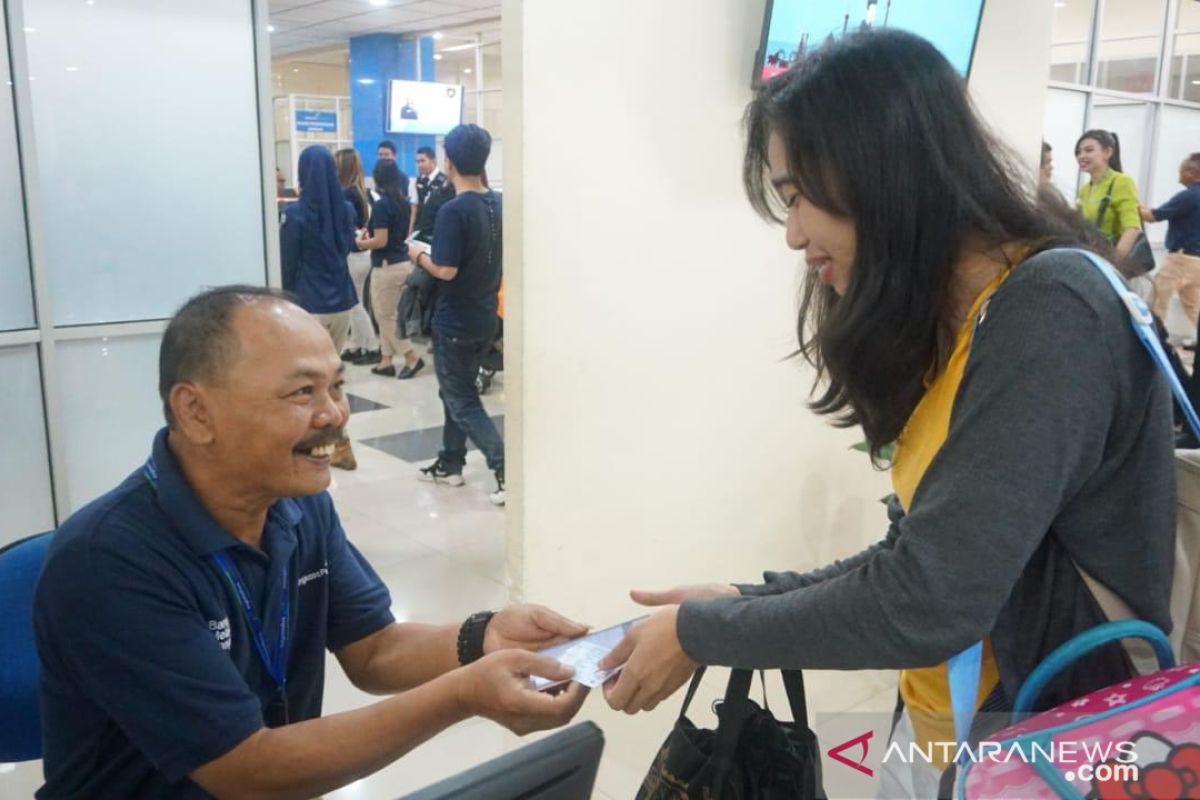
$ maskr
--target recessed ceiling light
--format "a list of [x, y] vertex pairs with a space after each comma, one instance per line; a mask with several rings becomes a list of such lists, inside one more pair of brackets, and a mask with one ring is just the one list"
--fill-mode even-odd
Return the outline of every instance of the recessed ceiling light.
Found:
[[272, 33], [276, 30], [274, 25], [268, 24], [267, 29], [267, 33]]
[[434, 61], [435, 60], [441, 60], [443, 59], [443, 55], [439, 53], [435, 53], [433, 56]]
[[24, 33], [34, 33], [38, 30], [37, 29], [33, 27], [26, 27], [23, 29]]
[[293, 73], [297, 73], [301, 71], [300, 68], [296, 67], [297, 68], [293, 68], [292, 71]]
[[371, 85], [375, 83], [375, 79], [368, 78], [357, 79], [357, 83], [364, 85]]
[[466, 74], [470, 74], [474, 71], [473, 70], [472, 68], [464, 68], [463, 72]]
[[1193, 80], [1192, 82], [1191, 80], [1192, 85], [1200, 85], [1200, 80]]
[[444, 38], [444, 34], [441, 32], [434, 32], [431, 37], [435, 40], [440, 40]]
[[388, 0], [368, 0], [370, 5], [379, 7], [388, 5]]
[[79, 68], [76, 66], [68, 66], [65, 68], [67, 72], [77, 72]]

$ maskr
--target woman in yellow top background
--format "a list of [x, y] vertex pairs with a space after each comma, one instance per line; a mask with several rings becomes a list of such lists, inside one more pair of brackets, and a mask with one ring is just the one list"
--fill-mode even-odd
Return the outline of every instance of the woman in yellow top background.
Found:
[[[1135, 181], [1122, 171], [1119, 140], [1116, 134], [1104, 130], [1094, 129], [1085, 132], [1076, 143], [1075, 152], [1080, 170], [1090, 175], [1090, 181], [1081, 186], [1078, 193], [1078, 208], [1085, 219], [1098, 225], [1105, 237], [1114, 244], [1118, 255], [1123, 256], [1128, 254], [1136, 242], [1141, 229], [1138, 193]], [[1111, 195], [1111, 197], [1105, 210], [1105, 198]]]

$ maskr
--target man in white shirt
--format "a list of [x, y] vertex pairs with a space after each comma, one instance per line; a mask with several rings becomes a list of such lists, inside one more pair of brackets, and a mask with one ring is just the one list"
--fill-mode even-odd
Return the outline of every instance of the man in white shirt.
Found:
[[410, 182], [409, 198], [416, 211], [410, 215], [409, 237], [411, 237], [426, 201], [432, 193], [446, 184], [447, 180], [446, 175], [438, 168], [436, 154], [432, 148], [426, 146], [418, 148], [416, 160], [418, 174], [416, 180]]

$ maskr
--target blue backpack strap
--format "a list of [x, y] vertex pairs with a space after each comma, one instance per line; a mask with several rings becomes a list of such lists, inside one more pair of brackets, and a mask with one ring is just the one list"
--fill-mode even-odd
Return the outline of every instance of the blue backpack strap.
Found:
[[950, 658], [947, 664], [947, 673], [952, 705], [955, 736], [959, 745], [967, 742], [977, 707], [977, 698], [979, 687], [982, 662], [983, 642], [978, 642], [966, 650]]
[[1132, 325], [1137, 335], [1166, 379], [1176, 400], [1194, 434], [1200, 439], [1200, 420], [1184, 388], [1172, 367], [1155, 329], [1153, 315], [1142, 298], [1130, 289], [1113, 265], [1095, 253], [1081, 249], [1066, 249], [1084, 256], [1100, 270], [1124, 304], [1129, 313]]

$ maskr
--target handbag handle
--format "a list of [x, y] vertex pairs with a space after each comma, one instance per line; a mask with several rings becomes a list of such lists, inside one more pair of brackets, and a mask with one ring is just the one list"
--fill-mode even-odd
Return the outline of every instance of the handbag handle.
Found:
[[[808, 725], [808, 719], [805, 688], [802, 671], [782, 670], [783, 683], [787, 694], [794, 722]], [[748, 697], [752, 680], [753, 670], [735, 670], [732, 673], [725, 697], [726, 702], [732, 699]], [[695, 696], [707, 668], [701, 665], [695, 672], [685, 696], [680, 715], [685, 716]]]
[[1041, 692], [1053, 679], [1084, 655], [1106, 644], [1128, 638], [1144, 639], [1152, 646], [1162, 669], [1168, 669], [1176, 665], [1170, 642], [1164, 633], [1156, 626], [1142, 620], [1122, 620], [1099, 625], [1074, 637], [1058, 647], [1038, 665], [1026, 680], [1019, 691], [1015, 701], [1011, 720], [1014, 724], [1030, 714]]

